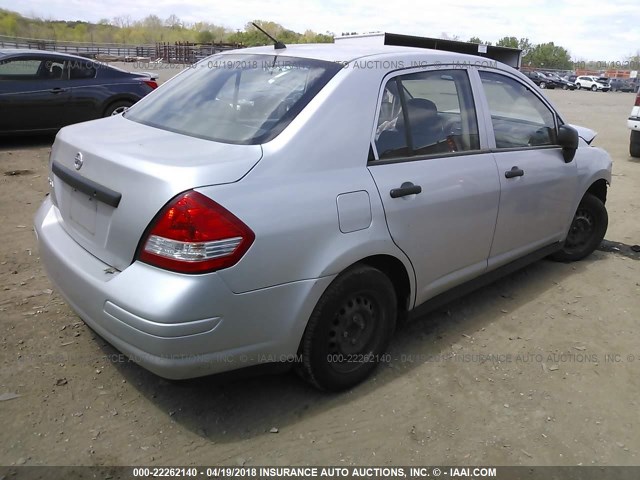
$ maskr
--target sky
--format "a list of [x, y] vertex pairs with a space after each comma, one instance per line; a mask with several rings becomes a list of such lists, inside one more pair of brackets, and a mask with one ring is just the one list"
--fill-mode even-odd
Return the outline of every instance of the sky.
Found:
[[465, 41], [472, 37], [494, 42], [505, 36], [526, 37], [533, 43], [553, 42], [569, 50], [574, 61], [593, 60], [607, 62], [622, 62], [640, 51], [640, 7], [637, 0], [620, 0], [610, 3], [599, 0], [539, 0], [522, 4], [512, 0], [451, 0], [435, 3], [412, 0], [306, 0], [105, 0], [0, 0], [0, 7], [18, 12], [26, 16], [50, 19], [94, 21], [128, 15], [135, 21], [153, 13], [163, 19], [175, 14], [185, 22], [204, 21], [234, 29], [243, 29], [247, 22], [258, 19], [277, 22], [289, 29], [300, 32], [310, 29], [320, 33], [330, 32], [339, 35], [343, 32], [364, 33], [378, 31], [434, 37], [456, 36]]

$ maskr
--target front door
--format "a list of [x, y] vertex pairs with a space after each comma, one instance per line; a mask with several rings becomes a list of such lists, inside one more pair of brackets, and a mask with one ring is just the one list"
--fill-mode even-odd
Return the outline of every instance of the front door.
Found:
[[383, 203], [388, 226], [392, 239], [405, 253], [412, 263], [416, 277], [416, 305], [485, 271], [490, 250], [498, 211], [500, 185], [493, 154], [481, 151], [476, 114], [467, 71], [463, 69], [439, 69], [406, 74], [389, 78], [383, 91], [375, 140], [375, 159], [369, 162], [369, 170], [375, 181]]
[[57, 129], [64, 125], [65, 108], [70, 98], [70, 91], [63, 78], [63, 62], [47, 57], [33, 56], [8, 59], [0, 63], [0, 104], [2, 111], [0, 118], [0, 131], [20, 131]]
[[563, 240], [573, 214], [571, 210], [577, 189], [576, 162], [566, 163], [556, 140], [556, 116], [552, 109], [526, 85], [515, 78], [501, 73], [481, 71], [480, 76], [488, 107], [486, 124], [491, 127], [495, 143], [493, 151], [497, 165], [501, 188], [500, 205], [495, 234], [489, 262], [489, 268], [496, 267], [535, 250]]

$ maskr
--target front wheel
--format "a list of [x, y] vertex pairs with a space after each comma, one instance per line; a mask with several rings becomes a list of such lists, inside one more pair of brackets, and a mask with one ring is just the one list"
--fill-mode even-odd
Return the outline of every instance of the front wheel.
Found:
[[600, 199], [588, 192], [581, 201], [575, 214], [567, 236], [562, 249], [552, 255], [552, 259], [564, 262], [571, 262], [579, 260], [591, 254], [600, 244], [603, 239], [607, 229], [608, 223], [608, 214], [604, 204]]
[[298, 372], [315, 386], [323, 390], [337, 391], [349, 388], [364, 380], [373, 370], [383, 355], [395, 328], [397, 312], [397, 301], [393, 285], [387, 276], [375, 268], [365, 265], [356, 265], [338, 276], [331, 284], [319, 300], [310, 318], [301, 342], [302, 363], [298, 365]]
[[592, 85], [591, 89], [594, 93], [595, 92], [597, 91], [597, 87], [596, 85]]
[[539, 85], [539, 86], [541, 89], [545, 89], [546, 88], [546, 84], [545, 82], [541, 82]]

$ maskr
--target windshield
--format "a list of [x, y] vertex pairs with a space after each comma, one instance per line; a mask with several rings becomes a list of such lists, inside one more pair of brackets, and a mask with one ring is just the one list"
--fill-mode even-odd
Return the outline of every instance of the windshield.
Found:
[[151, 126], [187, 135], [225, 143], [242, 144], [259, 144], [271, 140], [282, 131], [341, 68], [339, 63], [272, 55], [216, 55], [203, 60], [175, 79], [167, 88], [145, 98], [128, 110], [125, 115], [127, 119]]

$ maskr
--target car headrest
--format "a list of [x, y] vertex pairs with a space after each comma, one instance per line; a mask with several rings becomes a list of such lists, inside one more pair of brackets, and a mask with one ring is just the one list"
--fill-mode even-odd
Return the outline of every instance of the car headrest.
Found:
[[[423, 98], [411, 98], [406, 103], [407, 111], [412, 128], [422, 128], [431, 124], [433, 124], [437, 117], [437, 107], [434, 102]], [[404, 128], [404, 114], [398, 119], [397, 128]]]
[[63, 68], [57, 65], [54, 65], [51, 69], [51, 78], [54, 79], [58, 79], [62, 78]]

